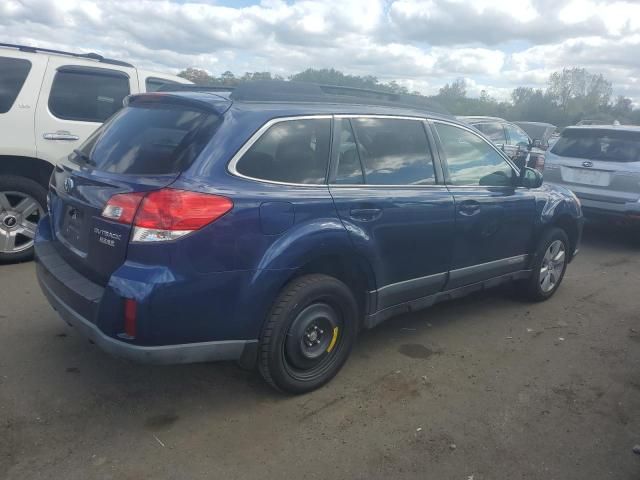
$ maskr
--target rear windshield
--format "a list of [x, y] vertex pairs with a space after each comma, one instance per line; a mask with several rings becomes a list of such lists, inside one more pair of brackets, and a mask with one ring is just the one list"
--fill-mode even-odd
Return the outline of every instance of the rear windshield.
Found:
[[582, 158], [592, 160], [619, 162], [640, 162], [640, 132], [621, 131], [597, 129], [566, 129], [550, 152], [560, 156]]
[[182, 105], [138, 102], [122, 110], [100, 128], [86, 141], [81, 150], [88, 158], [94, 168], [106, 172], [122, 174], [165, 174], [178, 173], [188, 168], [214, 134], [220, 124], [220, 117], [213, 113]]

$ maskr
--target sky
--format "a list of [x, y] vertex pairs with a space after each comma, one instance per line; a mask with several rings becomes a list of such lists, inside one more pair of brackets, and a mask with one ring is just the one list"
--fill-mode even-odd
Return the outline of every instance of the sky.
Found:
[[640, 106], [640, 0], [304, 0], [220, 1], [190, 0], [0, 0], [0, 42], [16, 43], [81, 52], [94, 51], [103, 55], [131, 62], [139, 67], [175, 73], [187, 67], [202, 68], [216, 75], [228, 70], [240, 75], [245, 72], [268, 71], [286, 76], [306, 69], [332, 67], [350, 74], [377, 76], [381, 81], [394, 81], [425, 94], [435, 94], [441, 86], [458, 78], [466, 78], [469, 96], [477, 96], [482, 89], [499, 99], [508, 99], [512, 88], [519, 86], [544, 87], [550, 74], [565, 67], [583, 67], [594, 73], [602, 73], [613, 83], [614, 94], [629, 96]]

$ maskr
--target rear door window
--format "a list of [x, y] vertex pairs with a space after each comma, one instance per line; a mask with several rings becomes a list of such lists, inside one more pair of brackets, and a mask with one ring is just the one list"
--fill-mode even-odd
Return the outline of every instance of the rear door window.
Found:
[[504, 129], [501, 123], [495, 122], [490, 123], [484, 123], [473, 125], [488, 138], [494, 143], [498, 145], [504, 145], [506, 142], [506, 138]]
[[618, 162], [640, 162], [640, 132], [608, 130], [600, 129], [579, 129], [565, 129], [560, 138], [553, 147], [551, 152], [559, 156], [580, 158], [592, 160]]
[[321, 184], [325, 182], [328, 164], [330, 145], [331, 119], [306, 119], [282, 121], [271, 126], [249, 149], [241, 158], [235, 167], [239, 174], [255, 179], [296, 184]]
[[146, 103], [139, 101], [124, 109], [106, 123], [86, 141], [81, 150], [87, 156], [96, 169], [112, 173], [124, 174], [153, 175], [178, 173], [189, 167], [215, 133], [220, 123], [220, 117], [212, 113], [180, 104]]
[[12, 107], [26, 79], [31, 68], [31, 64], [28, 60], [4, 57], [0, 57], [0, 114], [8, 112]]
[[101, 123], [123, 107], [123, 98], [130, 94], [129, 78], [125, 73], [114, 70], [85, 67], [76, 67], [70, 66], [59, 68], [54, 78], [49, 99], [49, 108], [52, 114], [60, 119]]
[[[432, 155], [422, 120], [378, 118], [353, 118], [351, 122], [355, 138], [358, 154], [364, 170], [364, 183], [372, 185], [431, 185], [436, 183], [435, 173]], [[344, 176], [340, 176], [341, 171], [347, 173], [354, 170], [357, 179], [357, 165], [353, 157], [355, 152], [351, 146], [352, 141], [347, 134], [345, 138], [345, 144], [340, 146], [340, 151], [345, 150], [343, 157], [349, 166], [341, 170], [339, 164], [337, 183], [344, 182]]]

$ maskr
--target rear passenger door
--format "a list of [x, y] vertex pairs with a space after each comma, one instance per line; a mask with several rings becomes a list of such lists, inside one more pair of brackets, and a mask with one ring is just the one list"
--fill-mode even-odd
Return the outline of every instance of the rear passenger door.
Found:
[[74, 148], [78, 148], [98, 126], [123, 106], [123, 100], [128, 94], [138, 92], [136, 71], [132, 68], [117, 66], [107, 66], [96, 62], [96, 66], [74, 65], [66, 58], [50, 57], [43, 83], [43, 87], [37, 104], [35, 128], [37, 153], [38, 157], [54, 163], [71, 152]]
[[452, 196], [441, 182], [442, 174], [431, 150], [426, 124], [422, 119], [361, 116], [341, 116], [335, 119], [330, 186], [330, 190], [341, 219], [348, 231], [357, 251], [366, 258], [374, 270], [377, 284], [377, 310], [429, 295], [441, 290], [446, 281], [452, 250], [451, 238], [454, 231], [454, 208]]
[[433, 121], [434, 134], [438, 139], [439, 151], [443, 161], [447, 185], [455, 200], [455, 212], [456, 232], [452, 237], [453, 253], [448, 288], [455, 288], [513, 272], [526, 268], [533, 237], [535, 213], [535, 192], [517, 186], [517, 172], [496, 148], [471, 130], [449, 122]]

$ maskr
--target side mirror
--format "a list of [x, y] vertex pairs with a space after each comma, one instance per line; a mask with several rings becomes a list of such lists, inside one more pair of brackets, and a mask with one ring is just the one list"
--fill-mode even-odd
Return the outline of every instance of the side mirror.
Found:
[[526, 167], [522, 173], [521, 178], [521, 186], [531, 189], [535, 188], [539, 188], [543, 183], [543, 177], [542, 173], [535, 169]]
[[542, 144], [541, 140], [537, 139], [534, 139], [532, 143], [532, 146], [535, 148], [541, 149], [542, 148]]

